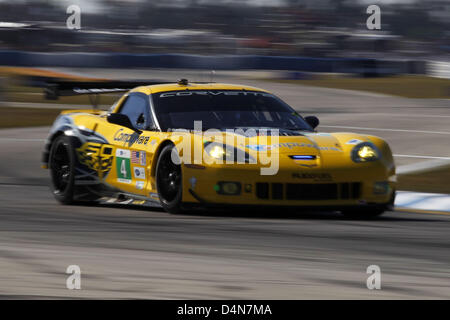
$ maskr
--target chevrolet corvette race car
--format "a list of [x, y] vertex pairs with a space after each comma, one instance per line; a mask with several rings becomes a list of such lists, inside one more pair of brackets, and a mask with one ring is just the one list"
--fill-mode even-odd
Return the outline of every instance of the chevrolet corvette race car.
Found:
[[69, 110], [61, 113], [52, 126], [43, 154], [43, 167], [49, 169], [54, 197], [63, 204], [111, 199], [139, 204], [152, 203], [160, 205], [168, 212], [177, 213], [198, 208], [222, 208], [228, 206], [249, 206], [329, 209], [339, 211], [351, 217], [363, 218], [379, 215], [392, 206], [395, 196], [395, 166], [389, 145], [380, 137], [351, 133], [320, 133], [315, 130], [320, 122], [315, 116], [303, 117], [279, 98], [267, 91], [248, 86], [213, 83], [194, 83], [183, 79], [178, 82], [141, 85], [129, 90], [134, 85], [117, 82], [109, 85], [75, 83], [53, 84], [46, 92], [51, 97], [67, 94], [97, 94], [120, 91], [127, 91], [108, 111], [90, 110]]

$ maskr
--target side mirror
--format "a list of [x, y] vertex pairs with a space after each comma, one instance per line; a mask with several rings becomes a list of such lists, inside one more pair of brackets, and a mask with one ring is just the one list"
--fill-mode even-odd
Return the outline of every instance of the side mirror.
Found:
[[319, 125], [319, 119], [315, 116], [308, 116], [304, 118], [307, 123], [314, 129]]
[[135, 128], [132, 124], [128, 116], [124, 114], [116, 113], [112, 113], [107, 116], [107, 121], [110, 123], [116, 124], [130, 129], [133, 130], [138, 133], [140, 134], [143, 132], [140, 130]]

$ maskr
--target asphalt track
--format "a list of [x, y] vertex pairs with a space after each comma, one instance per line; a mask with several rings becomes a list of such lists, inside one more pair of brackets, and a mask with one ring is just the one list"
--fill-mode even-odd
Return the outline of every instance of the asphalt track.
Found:
[[[390, 212], [375, 221], [352, 221], [332, 212], [287, 214], [279, 211], [269, 215], [256, 212], [239, 215], [228, 212], [220, 214], [169, 215], [158, 209], [104, 205], [94, 207], [78, 206], [63, 206], [56, 203], [49, 191], [48, 171], [40, 169], [40, 155], [48, 128], [0, 130], [0, 298], [81, 298], [236, 299], [298, 299], [335, 298], [339, 299], [394, 298], [450, 298], [450, 215], [422, 214], [403, 212]], [[297, 87], [297, 93], [290, 88], [280, 86], [278, 94], [293, 104], [310, 101], [308, 110], [322, 117], [322, 124], [374, 128], [402, 128], [406, 130], [448, 132], [448, 103], [440, 100], [428, 102], [428, 108], [419, 108], [419, 102], [389, 97], [369, 96], [351, 100], [352, 93], [336, 93], [332, 100], [333, 91], [316, 91]], [[379, 135], [393, 141], [394, 152], [414, 154], [450, 156], [448, 137], [441, 134], [417, 133], [408, 136], [405, 132], [380, 131]], [[81, 290], [66, 290], [66, 267], [77, 264], [81, 269]], [[381, 269], [381, 290], [367, 290], [366, 284], [368, 265], [378, 265]], [[398, 116], [387, 116], [385, 122], [373, 114], [397, 113], [411, 115], [414, 107], [418, 114], [435, 115], [440, 117], [423, 117], [414, 121]], [[347, 101], [359, 100], [364, 106], [359, 108]], [[350, 116], [365, 122], [356, 125], [349, 120]], [[390, 107], [385, 101], [397, 101], [398, 105]], [[377, 102], [381, 106], [376, 111], [372, 108]], [[416, 148], [416, 143], [422, 143], [425, 148]], [[270, 84], [272, 90], [277, 91], [276, 85]], [[337, 116], [331, 118], [327, 110]], [[314, 94], [321, 102], [315, 101]]]

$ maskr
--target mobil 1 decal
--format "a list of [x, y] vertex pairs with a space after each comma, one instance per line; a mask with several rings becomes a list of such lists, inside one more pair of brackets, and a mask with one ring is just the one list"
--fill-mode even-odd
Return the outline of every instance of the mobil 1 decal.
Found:
[[116, 152], [116, 164], [117, 178], [118, 182], [127, 183], [131, 183], [132, 181], [132, 175], [130, 161], [130, 150], [121, 149], [117, 149]]

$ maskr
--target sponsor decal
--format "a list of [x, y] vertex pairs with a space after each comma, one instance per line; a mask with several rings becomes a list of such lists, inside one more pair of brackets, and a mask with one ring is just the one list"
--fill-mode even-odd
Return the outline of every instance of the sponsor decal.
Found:
[[127, 91], [122, 88], [115, 88], [107, 89], [97, 88], [87, 89], [73, 88], [73, 91], [76, 93], [81, 94], [100, 93], [118, 92]]
[[115, 133], [113, 137], [114, 141], [123, 142], [127, 143], [132, 144], [136, 143], [137, 144], [147, 145], [150, 139], [150, 137], [149, 136], [145, 136], [141, 135], [140, 137], [137, 133], [128, 134], [123, 132], [124, 128], [121, 128]]
[[131, 163], [145, 166], [146, 164], [146, 152], [144, 151], [131, 151]]
[[136, 184], [136, 189], [141, 190], [144, 188], [145, 182], [143, 181], [137, 181]]
[[248, 145], [245, 147], [255, 151], [264, 151], [269, 149], [267, 148], [271, 146], [263, 145]]
[[247, 145], [244, 147], [257, 151], [267, 151], [280, 148], [286, 148], [291, 149], [297, 147], [315, 148], [315, 149], [323, 151], [342, 151], [338, 148], [334, 147], [322, 147], [312, 144], [304, 143], [291, 142], [287, 143], [282, 143], [270, 145]]
[[145, 151], [141, 151], [140, 154], [140, 165], [141, 165], [145, 166], [146, 164], [146, 153]]
[[345, 144], [350, 145], [355, 145], [360, 143], [364, 141], [357, 139], [353, 139], [351, 140], [350, 140]]
[[308, 179], [316, 181], [330, 181], [333, 179], [332, 178], [331, 174], [327, 173], [293, 173], [292, 176], [292, 178], [299, 179]]
[[145, 168], [141, 167], [134, 167], [133, 169], [134, 177], [137, 179], [145, 180]]
[[116, 152], [116, 166], [117, 178], [118, 182], [127, 183], [131, 183], [132, 181], [131, 174], [131, 170], [130, 159], [131, 155], [130, 150], [121, 149], [117, 149]]
[[215, 96], [261, 96], [272, 97], [272, 95], [268, 93], [263, 92], [241, 91], [213, 91], [192, 90], [188, 91], [182, 91], [170, 92], [160, 93], [159, 98], [177, 97], [184, 96], [190, 96], [199, 95], [206, 96], [204, 95]]

